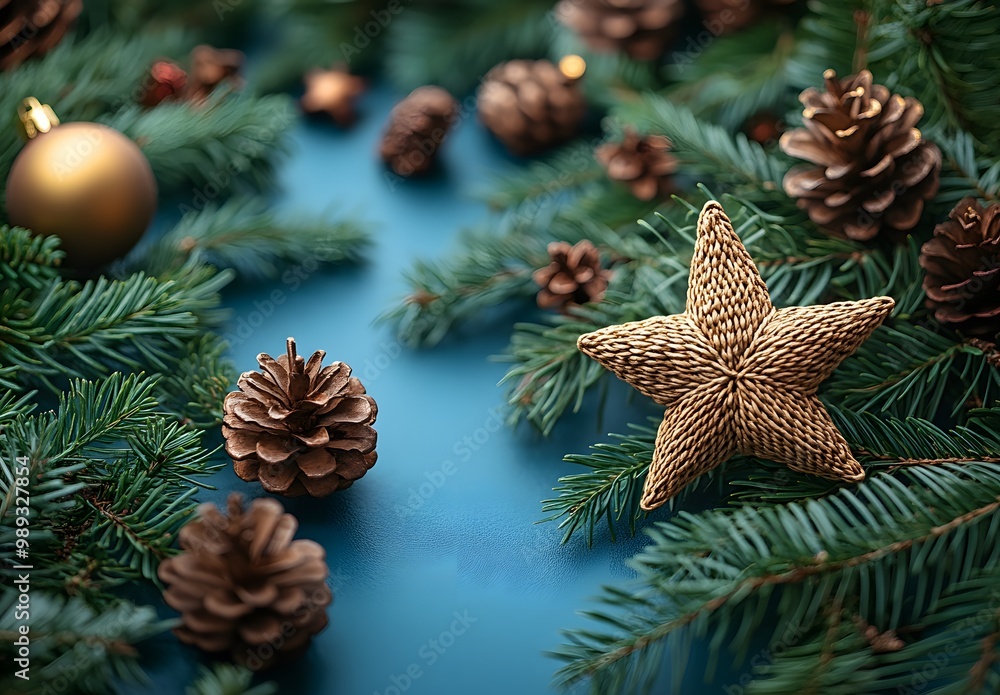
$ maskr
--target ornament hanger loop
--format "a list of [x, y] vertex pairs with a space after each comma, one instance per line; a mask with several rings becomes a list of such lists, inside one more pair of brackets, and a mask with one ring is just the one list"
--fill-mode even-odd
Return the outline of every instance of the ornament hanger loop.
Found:
[[49, 131], [61, 123], [49, 104], [42, 104], [36, 97], [27, 97], [18, 105], [18, 116], [20, 121], [22, 135], [28, 139], [32, 139]]

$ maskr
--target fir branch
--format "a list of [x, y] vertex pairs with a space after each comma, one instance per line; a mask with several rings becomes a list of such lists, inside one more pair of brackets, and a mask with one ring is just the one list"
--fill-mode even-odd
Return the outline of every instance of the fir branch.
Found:
[[613, 116], [617, 122], [635, 127], [641, 132], [652, 132], [668, 136], [673, 144], [672, 152], [685, 166], [685, 174], [727, 187], [727, 192], [735, 193], [753, 202], [776, 204], [790, 210], [790, 201], [781, 189], [780, 183], [789, 166], [783, 157], [767, 151], [757, 143], [749, 141], [743, 133], [732, 135], [723, 128], [700, 120], [690, 109], [674, 103], [659, 95], [647, 94], [612, 111]]
[[[88, 606], [80, 598], [63, 598], [33, 589], [31, 596], [31, 665], [29, 681], [17, 678], [14, 668], [5, 669], [0, 680], [0, 690], [33, 695], [55, 691], [88, 695], [106, 695], [114, 691], [116, 683], [124, 682], [139, 685], [151, 685], [139, 666], [136, 644], [169, 628], [172, 622], [158, 620], [152, 607], [138, 607], [127, 601], [117, 601], [98, 611]], [[15, 643], [19, 621], [15, 617], [14, 605], [19, 593], [6, 587], [0, 595], [0, 650], [6, 663], [13, 664], [16, 651]]]
[[[719, 37], [697, 56], [691, 56], [680, 50], [674, 54], [675, 60], [668, 68], [668, 76], [677, 83], [667, 93], [673, 102], [682, 103], [700, 117], [717, 123], [730, 131], [740, 130], [749, 118], [761, 112], [781, 113], [787, 100], [789, 88], [789, 72], [796, 42], [788, 24], [779, 21], [765, 23], [731, 35]], [[733, 64], [733, 55], [741, 56], [740, 64]]]
[[29, 300], [22, 295], [0, 306], [0, 364], [19, 367], [18, 381], [24, 385], [39, 384], [59, 392], [55, 378], [83, 378], [108, 374], [115, 369], [164, 371], [171, 356], [177, 354], [186, 342], [201, 335], [207, 326], [217, 320], [214, 313], [219, 302], [218, 292], [231, 278], [226, 272], [215, 274], [204, 271], [190, 273], [183, 282], [171, 280], [161, 282], [138, 273], [124, 280], [109, 280], [103, 277], [81, 284], [71, 281], [52, 281], [46, 289]]
[[200, 209], [216, 198], [265, 189], [273, 181], [275, 159], [286, 151], [283, 136], [294, 120], [295, 111], [286, 95], [258, 97], [247, 93], [220, 93], [204, 104], [164, 103], [153, 109], [130, 106], [105, 119], [106, 124], [123, 132], [138, 143], [149, 160], [161, 188], [191, 197], [181, 208], [183, 212]]
[[396, 85], [403, 89], [412, 89], [423, 84], [437, 84], [456, 94], [463, 94], [475, 88], [487, 72], [498, 63], [513, 58], [539, 58], [545, 56], [551, 39], [554, 20], [551, 15], [551, 3], [544, 0], [515, 0], [499, 3], [482, 0], [442, 0], [427, 7], [411, 6], [395, 18], [386, 39], [385, 70]]
[[277, 685], [272, 682], [264, 683], [251, 688], [253, 673], [245, 668], [229, 664], [215, 664], [212, 669], [200, 666], [198, 680], [186, 689], [186, 695], [272, 695], [278, 691]]
[[549, 262], [543, 242], [524, 238], [517, 234], [496, 234], [483, 231], [468, 233], [461, 243], [462, 252], [444, 263], [418, 262], [406, 277], [413, 290], [398, 306], [384, 313], [379, 320], [394, 322], [401, 339], [408, 344], [430, 346], [440, 342], [454, 325], [481, 315], [484, 310], [498, 305], [511, 298], [531, 296], [538, 290], [531, 278], [531, 272]]
[[157, 383], [156, 394], [161, 409], [174, 415], [179, 419], [196, 427], [207, 429], [219, 426], [223, 418], [222, 403], [239, 375], [229, 355], [229, 346], [222, 338], [214, 334], [207, 334], [190, 342], [178, 356], [169, 358], [167, 367]]
[[957, 417], [970, 405], [991, 405], [1000, 395], [1000, 371], [991, 365], [981, 348], [967, 341], [957, 341], [953, 335], [937, 334], [923, 326], [897, 322], [891, 326], [882, 326], [851, 356], [847, 359], [824, 386], [824, 393], [835, 399], [842, 408], [849, 410], [886, 412], [899, 417], [915, 416], [934, 420], [939, 414], [949, 418]]
[[890, 89], [900, 89], [917, 97], [926, 109], [924, 129], [933, 135], [966, 132], [989, 147], [1000, 145], [1000, 128], [988, 114], [1000, 85], [1000, 57], [994, 49], [994, 38], [1000, 26], [1000, 12], [994, 4], [977, 0], [956, 0], [952, 2], [927, 4], [924, 0], [901, 0], [878, 4], [872, 27], [872, 47], [869, 58], [874, 74], [884, 80]]
[[103, 382], [75, 382], [70, 392], [61, 396], [58, 411], [16, 416], [0, 434], [0, 451], [8, 452], [0, 467], [0, 547], [15, 543], [14, 505], [15, 481], [16, 456], [27, 456], [33, 516], [46, 519], [46, 528], [32, 531], [33, 585], [82, 595], [95, 602], [107, 600], [109, 586], [141, 576], [153, 581], [158, 560], [170, 553], [174, 536], [196, 506], [191, 496], [204, 484], [197, 480], [221, 468], [201, 446], [201, 432], [156, 412], [155, 380], [113, 375]]
[[[836, 597], [855, 599], [860, 615], [870, 623], [890, 628], [933, 612], [945, 586], [974, 577], [975, 568], [996, 569], [997, 557], [992, 548], [1000, 528], [994, 521], [1000, 508], [1000, 467], [992, 463], [912, 469], [917, 483], [911, 488], [884, 474], [824, 499], [754, 509], [714, 510], [698, 515], [682, 513], [671, 522], [658, 524], [649, 532], [654, 543], [632, 561], [641, 578], [633, 591], [607, 590], [604, 600], [614, 611], [588, 614], [614, 628], [609, 632], [575, 630], [567, 633], [570, 642], [555, 655], [568, 663], [557, 676], [564, 685], [589, 677], [595, 693], [634, 693], [638, 673], [646, 680], [659, 669], [658, 652], [654, 649], [671, 636], [686, 641], [713, 631], [711, 650], [717, 653], [728, 640], [737, 652], [754, 631], [761, 628], [772, 596], [780, 596], [781, 620], [770, 624], [771, 644], [783, 634], [813, 630], [824, 608]], [[913, 601], [904, 607], [900, 590], [893, 591], [891, 602], [883, 598], [914, 565], [925, 568]], [[936, 571], [943, 580], [930, 587], [926, 579]]]
[[329, 263], [359, 260], [371, 243], [367, 230], [359, 223], [349, 220], [330, 222], [314, 219], [291, 219], [284, 221], [267, 208], [265, 201], [256, 199], [231, 199], [220, 206], [210, 205], [203, 210], [186, 214], [178, 225], [154, 242], [141, 248], [116, 269], [119, 275], [140, 271], [161, 278], [177, 275], [191, 264], [205, 263], [220, 268], [230, 268], [244, 277], [275, 277], [283, 267], [306, 262]]
[[34, 291], [40, 291], [59, 277], [59, 270], [64, 254], [59, 247], [58, 237], [45, 237], [33, 235], [29, 230], [0, 226], [0, 290], [14, 289], [15, 291], [23, 289]]

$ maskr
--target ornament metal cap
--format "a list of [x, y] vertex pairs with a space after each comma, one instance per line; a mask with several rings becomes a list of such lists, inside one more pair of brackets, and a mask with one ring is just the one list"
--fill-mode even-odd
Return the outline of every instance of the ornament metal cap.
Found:
[[20, 123], [22, 136], [29, 140], [49, 131], [61, 123], [49, 104], [42, 104], [36, 97], [27, 97], [18, 105], [18, 115]]

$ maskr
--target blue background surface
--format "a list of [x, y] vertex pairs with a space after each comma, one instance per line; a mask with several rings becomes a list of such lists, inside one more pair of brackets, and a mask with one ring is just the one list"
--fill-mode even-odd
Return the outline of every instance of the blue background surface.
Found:
[[[315, 539], [325, 547], [335, 596], [328, 629], [317, 637], [307, 655], [293, 666], [269, 673], [286, 692], [361, 695], [541, 694], [555, 692], [550, 681], [559, 663], [543, 653], [560, 645], [559, 629], [586, 624], [574, 611], [590, 606], [602, 583], [622, 583], [632, 574], [623, 561], [643, 545], [643, 538], [600, 539], [591, 550], [579, 538], [564, 546], [555, 523], [540, 524], [540, 501], [572, 466], [561, 461], [563, 453], [576, 452], [652, 412], [642, 402], [609, 411], [599, 431], [594, 406], [563, 422], [548, 440], [526, 427], [501, 427], [503, 392], [497, 385], [506, 367], [488, 359], [506, 348], [512, 319], [533, 316], [528, 302], [501, 319], [466, 331], [435, 349], [416, 351], [397, 345], [390, 328], [372, 321], [407, 290], [402, 273], [418, 257], [439, 257], [451, 247], [461, 228], [483, 220], [487, 210], [472, 194], [488, 185], [496, 171], [515, 166], [472, 118], [464, 119], [445, 145], [439, 172], [429, 180], [403, 181], [389, 178], [374, 153], [388, 112], [398, 95], [377, 89], [364, 97], [360, 123], [347, 132], [325, 124], [302, 123], [292, 132], [293, 154], [281, 168], [282, 193], [275, 204], [288, 213], [356, 212], [373, 223], [376, 244], [366, 265], [311, 272], [306, 282], [276, 280], [238, 285], [228, 291], [234, 359], [240, 371], [256, 368], [256, 353], [282, 354], [285, 336], [295, 336], [302, 354], [325, 348], [330, 359], [349, 363], [378, 402], [379, 463], [351, 489], [325, 499], [283, 500], [300, 521], [299, 537]], [[156, 693], [180, 693], [193, 677], [200, 655], [168, 637], [156, 640], [148, 651]], [[219, 489], [201, 497], [218, 502], [233, 488], [253, 497], [262, 494], [259, 486], [242, 483], [228, 467], [213, 479]], [[453, 639], [440, 636], [452, 629], [456, 614], [466, 616], [467, 630]], [[447, 648], [436, 655], [430, 639]], [[280, 306], [267, 306], [276, 290]], [[421, 674], [407, 685], [406, 671]]]

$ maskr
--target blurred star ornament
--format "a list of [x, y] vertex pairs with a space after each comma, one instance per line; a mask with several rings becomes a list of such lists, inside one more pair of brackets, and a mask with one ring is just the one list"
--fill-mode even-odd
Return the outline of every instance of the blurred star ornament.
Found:
[[563, 58], [558, 66], [546, 60], [514, 60], [499, 64], [488, 72], [478, 93], [479, 120], [514, 154], [524, 156], [531, 155], [570, 139], [575, 133], [586, 113], [586, 102], [578, 83], [587, 66], [582, 58], [570, 55]]
[[607, 327], [579, 337], [578, 347], [642, 393], [666, 408], [640, 504], [645, 511], [658, 508], [695, 479], [739, 453], [787, 464], [790, 469], [846, 482], [860, 482], [866, 475], [815, 393], [820, 385], [846, 357], [853, 353], [890, 313], [895, 303], [888, 297], [776, 310], [753, 261], [718, 202], [709, 201], [699, 217], [685, 313]]
[[240, 51], [232, 49], [217, 49], [208, 45], [200, 45], [192, 49], [190, 56], [190, 68], [186, 93], [186, 98], [192, 101], [202, 101], [225, 83], [232, 89], [240, 89], [244, 82], [239, 75], [245, 60], [245, 55]]
[[12, 70], [29, 58], [42, 56], [60, 42], [82, 11], [83, 0], [0, 0], [0, 71]]
[[180, 626], [173, 631], [180, 640], [210, 653], [227, 652], [233, 660], [255, 671], [288, 661], [306, 651], [313, 636], [328, 626], [326, 607], [332, 602], [332, 593], [326, 581], [329, 574], [323, 547], [311, 540], [293, 540], [299, 522], [274, 499], [256, 499], [247, 507], [238, 493], [230, 494], [225, 515], [210, 503], [200, 505], [197, 518], [184, 525], [179, 532], [180, 554], [161, 561], [157, 574], [167, 587], [163, 595], [165, 602], [180, 613]]
[[351, 376], [351, 368], [340, 361], [323, 368], [324, 351], [316, 351], [307, 361], [297, 355], [294, 338], [287, 338], [286, 353], [276, 360], [263, 352], [257, 357], [261, 370], [242, 373], [238, 381], [239, 391], [228, 394], [224, 402], [223, 432], [226, 452], [232, 457], [236, 474], [245, 481], [259, 481], [266, 491], [292, 497], [306, 495], [321, 497], [349, 487], [375, 464], [377, 435], [372, 426], [377, 416], [377, 405], [358, 379]]
[[151, 67], [147, 77], [140, 103], [147, 108], [152, 108], [169, 99], [179, 99], [183, 97], [187, 83], [187, 73], [178, 64], [165, 60], [155, 61]]
[[356, 119], [355, 101], [365, 90], [365, 83], [363, 79], [349, 73], [346, 69], [337, 67], [327, 70], [317, 69], [311, 71], [304, 76], [305, 92], [300, 101], [303, 111], [309, 115], [325, 115], [332, 119], [337, 125], [345, 127], [354, 123]]
[[18, 107], [21, 124], [28, 141], [13, 163], [6, 184], [6, 196], [9, 224], [29, 229], [39, 235], [54, 235], [61, 239], [68, 266], [83, 271], [91, 271], [124, 255], [138, 242], [156, 211], [157, 185], [148, 161], [134, 142], [119, 132], [99, 124], [83, 122], [60, 124], [51, 108], [30, 96]]

